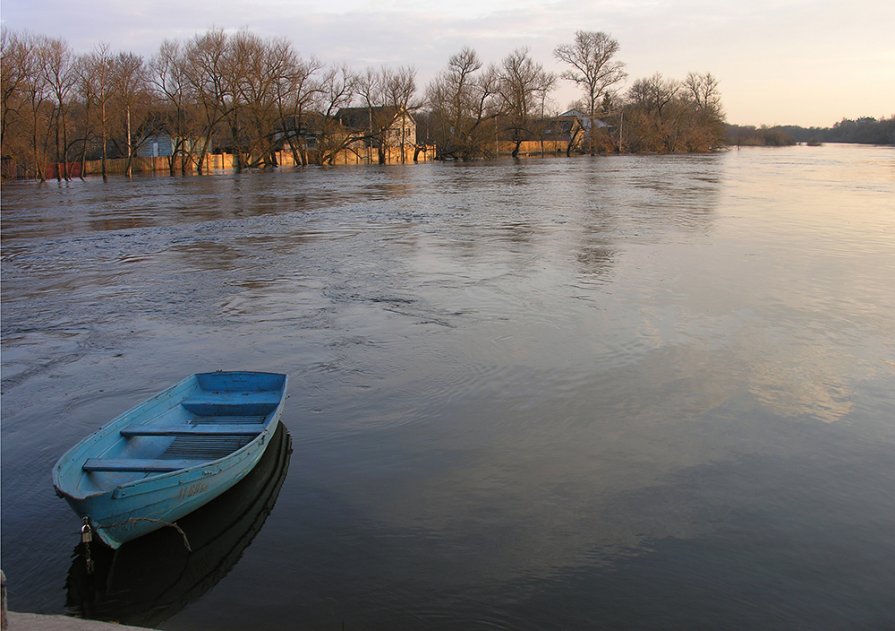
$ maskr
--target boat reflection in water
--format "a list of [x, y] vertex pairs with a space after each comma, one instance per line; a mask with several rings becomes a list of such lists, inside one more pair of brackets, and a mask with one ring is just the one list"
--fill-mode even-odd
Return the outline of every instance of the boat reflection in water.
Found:
[[151, 627], [172, 616], [217, 584], [232, 568], [260, 530], [276, 501], [287, 472], [292, 451], [291, 436], [281, 423], [258, 465], [239, 483], [216, 499], [178, 521], [182, 533], [171, 527], [161, 529], [124, 545], [116, 551], [94, 541], [89, 551], [95, 570], [88, 575], [84, 548], [81, 544], [77, 545], [67, 579], [67, 607], [70, 614], [100, 620], [114, 620], [124, 624]]

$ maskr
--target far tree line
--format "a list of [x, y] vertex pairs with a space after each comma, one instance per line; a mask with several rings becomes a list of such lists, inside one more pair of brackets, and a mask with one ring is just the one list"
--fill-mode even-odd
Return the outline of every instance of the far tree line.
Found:
[[[93, 159], [105, 162], [112, 157], [125, 159], [129, 175], [136, 155], [149, 139], [163, 132], [170, 138], [169, 172], [201, 170], [209, 152], [233, 153], [235, 169], [276, 165], [276, 152], [290, 152], [296, 164], [327, 164], [338, 151], [360, 140], [380, 149], [380, 160], [394, 112], [409, 112], [417, 121], [417, 144], [436, 146], [439, 159], [472, 160], [496, 156], [498, 140], [508, 142], [515, 157], [523, 142], [545, 137], [559, 116], [551, 96], [560, 81], [570, 81], [580, 89], [580, 99], [566, 108], [576, 113], [581, 135], [573, 150], [583, 153], [632, 152], [702, 152], [724, 145], [724, 119], [717, 80], [709, 73], [691, 73], [680, 81], [657, 74], [634, 81], [624, 90], [627, 77], [616, 40], [604, 32], [578, 31], [571, 43], [557, 46], [553, 54], [566, 68], [559, 76], [547, 70], [523, 48], [514, 50], [498, 63], [485, 63], [473, 49], [465, 47], [449, 58], [446, 67], [427, 85], [419, 90], [414, 67], [356, 69], [299, 55], [286, 38], [263, 38], [246, 30], [234, 33], [212, 30], [181, 41], [166, 39], [149, 59], [127, 51], [113, 52], [106, 43], [79, 55], [62, 39], [2, 30], [2, 108], [0, 130], [3, 158], [15, 161], [28, 176], [43, 179], [46, 164], [58, 163], [57, 178], [69, 179], [68, 165]], [[348, 129], [338, 115], [347, 108], [363, 108], [368, 114], [363, 129]]]
[[805, 143], [811, 144], [824, 142], [890, 145], [895, 145], [895, 115], [888, 118], [877, 119], [873, 117], [862, 117], [855, 120], [845, 118], [828, 128], [787, 125], [769, 127], [765, 126], [761, 127], [730, 125], [726, 127], [727, 142], [732, 145], [783, 146]]

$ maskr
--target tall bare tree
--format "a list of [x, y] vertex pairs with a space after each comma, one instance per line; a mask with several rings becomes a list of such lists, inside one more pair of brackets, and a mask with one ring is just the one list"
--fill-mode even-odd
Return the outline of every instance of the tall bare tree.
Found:
[[588, 139], [591, 156], [595, 153], [595, 145], [594, 132], [601, 98], [626, 78], [623, 63], [614, 59], [620, 48], [617, 41], [605, 32], [576, 31], [574, 43], [557, 46], [553, 56], [571, 67], [561, 73], [561, 78], [571, 81], [580, 87], [589, 121]]
[[204, 34], [195, 36], [188, 44], [185, 55], [189, 62], [188, 73], [190, 88], [190, 97], [199, 107], [201, 126], [198, 150], [193, 157], [197, 170], [201, 174], [204, 169], [205, 159], [212, 146], [213, 140], [222, 122], [229, 116], [232, 105], [232, 95], [228, 72], [228, 37], [222, 30], [213, 30]]
[[80, 152], [78, 156], [80, 164], [80, 176], [83, 180], [85, 170], [85, 166], [90, 145], [96, 137], [93, 106], [95, 102], [96, 86], [94, 68], [89, 59], [89, 55], [81, 55], [76, 58], [74, 67], [75, 77], [75, 94], [80, 106], [75, 112], [75, 137], [72, 144], [80, 144]]
[[183, 174], [187, 171], [189, 155], [192, 147], [190, 122], [191, 113], [194, 109], [188, 95], [190, 89], [188, 61], [186, 57], [184, 47], [177, 41], [167, 40], [162, 43], [158, 52], [149, 62], [148, 71], [151, 83], [167, 105], [165, 109], [166, 114], [160, 124], [170, 138], [171, 150], [168, 162], [170, 176], [174, 176], [178, 160]]
[[518, 156], [521, 143], [534, 135], [532, 122], [539, 114], [543, 117], [543, 106], [548, 94], [555, 84], [555, 75], [546, 71], [540, 64], [532, 60], [526, 47], [514, 51], [503, 60], [500, 69], [499, 91], [504, 105], [504, 111], [507, 121], [507, 129], [511, 131], [515, 145], [512, 154], [514, 158]]
[[121, 52], [112, 61], [112, 83], [117, 99], [120, 103], [124, 119], [125, 149], [126, 160], [125, 173], [127, 177], [132, 177], [133, 161], [135, 150], [151, 132], [143, 120], [144, 124], [140, 126], [141, 139], [135, 140], [133, 120], [135, 108], [141, 105], [144, 115], [148, 110], [147, 106], [149, 101], [147, 79], [143, 59], [132, 53]]
[[412, 101], [416, 92], [416, 70], [408, 65], [395, 69], [381, 69], [384, 100], [387, 107], [395, 112], [395, 122], [399, 123], [398, 137], [394, 138], [400, 146], [400, 163], [406, 163], [406, 152], [407, 136], [409, 127], [411, 111], [418, 109], [418, 104]]
[[0, 80], [2, 84], [2, 111], [0, 115], [0, 136], [5, 154], [17, 156], [26, 172], [43, 179], [43, 170], [40, 166], [40, 119], [43, 114], [43, 105], [47, 98], [46, 81], [40, 74], [41, 65], [36, 38], [26, 33], [16, 34], [3, 28], [2, 33], [2, 62], [0, 66]]
[[698, 110], [711, 113], [715, 115], [723, 117], [721, 106], [721, 99], [718, 80], [712, 74], [708, 72], [702, 74], [698, 73], [690, 72], [687, 76], [683, 83], [683, 88], [686, 92], [689, 99], [694, 103]]
[[90, 95], [99, 112], [101, 163], [101, 172], [103, 179], [107, 179], [107, 171], [109, 132], [109, 105], [114, 92], [112, 80], [113, 76], [113, 60], [110, 53], [108, 44], [103, 42], [97, 45], [93, 53], [86, 56], [83, 61], [82, 77], [89, 77], [90, 85]]
[[54, 101], [53, 124], [55, 131], [55, 159], [57, 164], [56, 175], [58, 180], [69, 180], [69, 173], [67, 153], [68, 143], [67, 105], [76, 79], [74, 68], [75, 59], [68, 44], [62, 40], [56, 39], [47, 39], [43, 42], [42, 67], [43, 76], [52, 93]]
[[685, 120], [689, 113], [680, 103], [681, 83], [674, 79], [664, 77], [658, 72], [649, 77], [640, 79], [634, 82], [628, 92], [629, 106], [626, 111], [626, 125], [630, 147], [633, 151], [673, 152], [679, 150], [679, 143]]
[[693, 111], [689, 118], [689, 132], [687, 140], [688, 150], [703, 151], [721, 146], [725, 141], [724, 117], [718, 80], [710, 73], [698, 73], [690, 72], [683, 83], [684, 99]]
[[357, 93], [367, 111], [367, 147], [376, 147], [379, 164], [385, 164], [388, 149], [396, 145], [400, 147], [401, 163], [405, 161], [405, 146], [412, 99], [416, 89], [414, 68], [404, 67], [397, 69], [383, 67], [378, 70], [369, 68], [358, 79]]
[[47, 145], [49, 138], [52, 115], [46, 106], [52, 97], [52, 89], [43, 70], [49, 47], [48, 43], [49, 39], [43, 36], [36, 36], [31, 39], [31, 54], [26, 59], [26, 65], [28, 77], [24, 85], [30, 115], [29, 119], [31, 136], [32, 164], [35, 175], [40, 181], [44, 181], [47, 158]]
[[426, 98], [439, 139], [438, 154], [441, 159], [452, 158], [467, 160], [479, 157], [488, 153], [488, 138], [494, 141], [493, 128], [488, 127], [500, 113], [499, 84], [499, 74], [495, 66], [490, 66], [486, 68], [476, 52], [470, 48], [466, 47], [449, 58], [448, 65], [427, 87]]
[[363, 138], [363, 132], [359, 135], [351, 133], [342, 126], [336, 115], [340, 108], [349, 106], [357, 91], [358, 77], [346, 66], [332, 66], [324, 70], [315, 99], [318, 114], [312, 124], [317, 138], [316, 162], [321, 165], [332, 163], [337, 153], [357, 140]]
[[0, 141], [5, 145], [9, 139], [7, 133], [13, 125], [21, 121], [23, 102], [22, 97], [32, 64], [33, 46], [29, 36], [9, 31], [4, 26], [0, 32], [0, 79], [2, 98], [0, 102]]
[[321, 68], [320, 62], [313, 58], [306, 61], [290, 50], [289, 56], [285, 62], [285, 71], [276, 84], [276, 102], [279, 120], [279, 130], [282, 135], [282, 139], [289, 148], [292, 155], [294, 164], [303, 166], [308, 164], [307, 142], [308, 128], [307, 114], [320, 88], [315, 76]]

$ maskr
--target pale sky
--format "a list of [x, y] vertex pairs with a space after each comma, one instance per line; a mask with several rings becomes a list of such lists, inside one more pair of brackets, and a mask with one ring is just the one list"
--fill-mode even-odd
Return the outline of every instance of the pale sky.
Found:
[[[728, 122], [743, 124], [793, 124], [827, 127], [842, 119], [863, 116], [886, 117], [895, 114], [895, 3], [890, 0], [469, 0], [339, 0], [214, 0], [1, 0], [0, 19], [5, 28], [63, 38], [79, 53], [92, 51], [98, 42], [108, 42], [113, 52], [129, 51], [150, 57], [165, 38], [185, 40], [212, 27], [235, 31], [243, 27], [263, 37], [288, 37], [299, 53], [329, 62], [343, 62], [358, 70], [383, 64], [415, 66], [419, 90], [446, 64], [448, 57], [464, 46], [473, 47], [486, 62], [498, 62], [517, 47], [528, 47], [533, 58], [552, 71], [563, 70], [551, 54], [556, 45], [572, 42], [575, 30], [604, 31], [616, 38], [629, 76], [627, 83], [657, 73], [682, 80], [689, 71], [713, 73], [719, 81]], [[556, 107], [563, 110], [578, 94], [568, 82], [562, 81], [553, 98]]]

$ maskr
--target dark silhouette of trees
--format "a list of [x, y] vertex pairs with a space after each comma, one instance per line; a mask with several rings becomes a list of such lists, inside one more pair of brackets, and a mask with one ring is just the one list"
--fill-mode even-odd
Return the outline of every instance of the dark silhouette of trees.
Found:
[[829, 128], [811, 127], [807, 128], [794, 125], [786, 125], [770, 127], [762, 127], [731, 125], [724, 125], [728, 143], [734, 145], [750, 145], [773, 146], [792, 145], [798, 142], [811, 144], [827, 142], [890, 145], [895, 145], [895, 115], [888, 118], [877, 119], [872, 117], [861, 117], [857, 119], [843, 119]]

